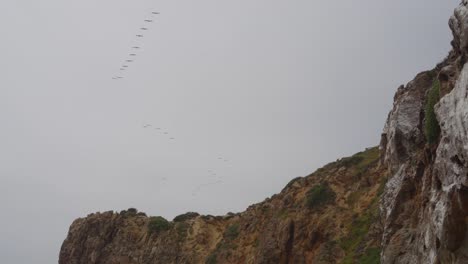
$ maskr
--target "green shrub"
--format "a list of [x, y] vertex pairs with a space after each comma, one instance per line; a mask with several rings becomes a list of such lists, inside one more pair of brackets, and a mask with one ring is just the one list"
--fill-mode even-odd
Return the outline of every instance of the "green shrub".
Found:
[[440, 128], [436, 116], [434, 109], [435, 104], [439, 101], [440, 95], [440, 82], [436, 79], [433, 83], [432, 87], [428, 94], [425, 109], [425, 133], [426, 139], [429, 144], [432, 144], [436, 142], [438, 138], [440, 133]]
[[128, 208], [130, 209], [120, 211], [120, 214], [124, 216], [134, 216], [138, 214], [138, 210], [135, 208]]
[[173, 220], [175, 222], [183, 222], [194, 218], [199, 216], [199, 214], [195, 212], [187, 212], [187, 213], [176, 216]]
[[202, 215], [199, 217], [205, 221], [220, 220], [223, 218], [220, 216], [206, 215]]
[[215, 253], [211, 253], [213, 254], [210, 254], [207, 258], [205, 262], [205, 264], [216, 264], [217, 262], [217, 254]]
[[363, 157], [359, 155], [360, 153], [357, 154], [350, 157], [343, 158], [337, 161], [336, 164], [337, 167], [349, 167], [353, 165], [357, 165], [358, 164], [364, 160], [364, 157]]
[[131, 208], [127, 209], [127, 212], [131, 214], [137, 214], [138, 212], [139, 211], [135, 208]]
[[313, 187], [307, 192], [306, 197], [306, 204], [309, 208], [313, 208], [322, 206], [326, 204], [335, 200], [335, 196], [336, 196], [332, 189], [329, 187], [327, 183], [322, 183]]
[[239, 225], [237, 224], [231, 224], [226, 230], [224, 236], [227, 240], [233, 240], [237, 238], [239, 234]]
[[155, 216], [157, 217], [151, 217], [149, 220], [148, 227], [148, 231], [151, 233], [159, 233], [168, 230], [170, 227], [170, 223], [164, 218], [160, 216]]
[[180, 222], [175, 225], [175, 228], [177, 232], [179, 239], [182, 240], [187, 236], [187, 233], [190, 227], [188, 223], [184, 222]]
[[357, 263], [364, 264], [379, 264], [380, 262], [380, 249], [378, 248], [368, 248], [365, 252], [365, 254], [359, 258], [359, 262]]
[[[375, 260], [376, 256], [380, 256], [380, 252], [376, 252], [375, 249], [367, 249], [367, 251], [360, 254], [358, 248], [360, 248], [366, 240], [366, 237], [372, 224], [378, 219], [379, 215], [379, 197], [375, 197], [372, 202], [368, 209], [360, 215], [356, 215], [356, 217], [347, 227], [349, 231], [347, 235], [340, 240], [340, 245], [345, 253], [345, 257], [342, 262], [344, 264], [361, 263], [372, 264], [380, 262], [370, 262]], [[358, 263], [355, 259], [359, 259]]]

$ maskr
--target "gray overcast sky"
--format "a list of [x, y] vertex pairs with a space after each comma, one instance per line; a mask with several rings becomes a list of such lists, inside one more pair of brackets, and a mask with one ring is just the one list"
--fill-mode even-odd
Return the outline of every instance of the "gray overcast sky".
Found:
[[[171, 1], [89, 0], [74, 1], [54, 0], [1, 0], [0, 5], [1, 60], [0, 97], [0, 255], [3, 263], [25, 263], [46, 264], [56, 262], [60, 246], [73, 220], [95, 211], [118, 210], [135, 207], [152, 215], [162, 215], [170, 219], [181, 212], [196, 211], [206, 214], [222, 214], [239, 211], [279, 191], [291, 178], [307, 175], [323, 164], [377, 144], [397, 86], [408, 81], [419, 71], [431, 68], [447, 54], [451, 37], [447, 22], [458, 0], [403, 0], [387, 1], [365, 0], [352, 1], [302, 0], [289, 1], [267, 0], [248, 1], [190, 0]], [[134, 44], [143, 46], [121, 80], [111, 80]], [[143, 38], [137, 41], [135, 36], [153, 9], [161, 12]], [[155, 127], [162, 128], [170, 134], [166, 136]], [[210, 175], [208, 170], [216, 171], [216, 177]]]

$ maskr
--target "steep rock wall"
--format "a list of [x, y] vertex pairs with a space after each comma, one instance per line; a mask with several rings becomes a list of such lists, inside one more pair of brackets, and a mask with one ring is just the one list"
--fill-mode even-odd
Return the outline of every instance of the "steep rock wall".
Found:
[[[394, 107], [389, 116], [382, 136], [381, 149], [383, 150], [382, 161], [391, 175], [386, 185], [381, 205], [381, 209], [384, 226], [382, 241], [382, 263], [468, 263], [467, 219], [468, 221], [468, 183], [467, 179], [468, 137], [467, 133], [468, 123], [468, 67], [465, 62], [468, 49], [468, 1], [464, 0], [456, 9], [449, 22], [453, 33], [452, 50], [446, 59], [430, 71], [419, 74], [415, 79], [407, 85], [399, 88], [395, 97]], [[424, 136], [424, 124], [427, 117], [425, 110], [429, 92], [434, 85], [434, 81], [439, 81], [441, 98], [434, 108], [440, 128], [440, 135], [435, 143], [427, 142]]]

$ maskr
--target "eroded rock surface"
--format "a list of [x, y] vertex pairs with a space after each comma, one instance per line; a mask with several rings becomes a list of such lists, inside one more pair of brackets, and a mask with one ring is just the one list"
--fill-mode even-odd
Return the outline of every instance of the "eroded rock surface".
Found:
[[[454, 38], [452, 42], [453, 48], [447, 58], [434, 69], [423, 74], [429, 79], [421, 83], [421, 74], [405, 87], [399, 89], [396, 96], [394, 107], [387, 121], [381, 143], [383, 165], [387, 167], [391, 175], [386, 186], [381, 204], [384, 229], [382, 240], [382, 263], [468, 263], [468, 243], [467, 239], [468, 201], [467, 161], [468, 155], [468, 91], [468, 67], [465, 62], [468, 49], [468, 1], [464, 0], [456, 9], [449, 22]], [[436, 143], [426, 142], [424, 135], [425, 111], [429, 90], [433, 89], [434, 81], [440, 81], [440, 99], [434, 108], [440, 128], [440, 135]]]

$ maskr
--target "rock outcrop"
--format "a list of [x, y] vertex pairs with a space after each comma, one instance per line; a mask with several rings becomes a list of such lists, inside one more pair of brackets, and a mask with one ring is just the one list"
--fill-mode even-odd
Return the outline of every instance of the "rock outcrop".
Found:
[[[419, 74], [415, 79], [407, 85], [398, 89], [395, 99], [394, 107], [389, 116], [384, 131], [381, 144], [383, 165], [387, 167], [390, 174], [381, 203], [381, 209], [384, 228], [382, 239], [382, 263], [468, 263], [468, 243], [467, 239], [468, 209], [468, 159], [468, 98], [468, 67], [465, 62], [468, 49], [468, 1], [464, 0], [456, 10], [448, 23], [453, 33], [452, 50], [446, 59], [430, 71]], [[425, 137], [426, 122], [429, 117], [427, 113], [428, 95], [439, 84], [440, 90], [440, 100], [434, 107], [440, 134], [435, 142], [429, 142]]]
[[453, 34], [452, 49], [446, 58], [431, 70], [422, 72], [406, 85], [399, 87], [394, 98], [394, 104], [384, 127], [379, 149], [373, 148], [327, 165], [306, 177], [294, 179], [279, 193], [258, 204], [250, 206], [245, 212], [223, 216], [203, 216], [193, 213], [182, 215], [167, 223], [164, 219], [148, 217], [134, 209], [118, 213], [112, 212], [92, 214], [73, 223], [61, 249], [59, 263], [67, 264], [201, 263], [392, 263], [425, 264], [468, 263], [468, 19], [468, 0], [463, 0], [448, 22]]

